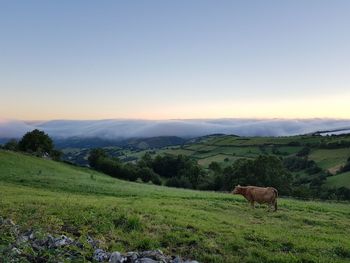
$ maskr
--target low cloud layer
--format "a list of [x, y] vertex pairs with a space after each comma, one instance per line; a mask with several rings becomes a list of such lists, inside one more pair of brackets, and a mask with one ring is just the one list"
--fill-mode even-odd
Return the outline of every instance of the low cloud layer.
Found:
[[34, 129], [38, 129], [43, 130], [51, 136], [60, 138], [75, 137], [96, 137], [110, 139], [119, 139], [137, 137], [172, 136], [187, 137], [194, 137], [217, 133], [230, 134], [234, 134], [242, 136], [282, 136], [302, 134], [323, 130], [331, 130], [341, 128], [350, 128], [350, 120], [324, 119], [291, 120], [279, 119], [221, 119], [199, 120], [163, 120], [159, 121], [145, 120], [122, 120], [114, 119], [112, 120], [59, 120], [40, 122], [27, 122], [15, 120], [0, 120], [0, 138], [15, 138], [20, 137], [25, 133]]

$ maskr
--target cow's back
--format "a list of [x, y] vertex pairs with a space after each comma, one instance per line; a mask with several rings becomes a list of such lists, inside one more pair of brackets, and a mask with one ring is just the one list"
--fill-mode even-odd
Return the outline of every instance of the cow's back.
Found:
[[273, 203], [276, 198], [276, 196], [277, 190], [271, 187], [263, 188], [265, 187], [248, 186], [247, 189], [247, 193], [252, 201], [255, 201], [259, 203]]

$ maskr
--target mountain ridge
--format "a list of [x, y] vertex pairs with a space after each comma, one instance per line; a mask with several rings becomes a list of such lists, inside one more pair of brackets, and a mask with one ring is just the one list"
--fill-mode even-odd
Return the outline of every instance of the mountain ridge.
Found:
[[52, 137], [57, 138], [77, 137], [88, 138], [94, 137], [98, 138], [118, 140], [133, 138], [145, 138], [165, 136], [174, 136], [188, 139], [213, 134], [234, 134], [240, 136], [287, 136], [314, 133], [318, 131], [330, 130], [334, 130], [345, 127], [350, 127], [350, 120], [342, 119], [319, 119], [223, 119], [163, 120], [123, 120], [117, 119], [95, 120], [62, 120], [40, 121], [32, 122], [16, 120], [4, 120], [0, 121], [0, 138], [18, 138], [22, 136], [27, 132], [36, 129], [43, 130]]

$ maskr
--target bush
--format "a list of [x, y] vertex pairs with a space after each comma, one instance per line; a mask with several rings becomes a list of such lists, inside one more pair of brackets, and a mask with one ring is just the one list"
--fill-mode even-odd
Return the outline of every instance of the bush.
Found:
[[3, 147], [3, 149], [8, 150], [14, 151], [18, 150], [18, 141], [16, 139], [12, 139], [8, 141]]
[[292, 172], [295, 172], [303, 170], [307, 168], [309, 168], [315, 165], [314, 161], [310, 161], [305, 158], [298, 157], [294, 156], [290, 157], [288, 157], [284, 159], [283, 160], [283, 166], [287, 169]]
[[107, 154], [103, 149], [99, 148], [95, 148], [97, 149], [92, 149], [89, 154], [88, 161], [90, 167], [95, 168], [96, 168], [99, 161], [99, 159], [106, 158], [107, 156]]
[[142, 167], [144, 168], [140, 168], [138, 172], [138, 177], [141, 178], [142, 181], [146, 183], [152, 180], [155, 176], [155, 174], [153, 170], [147, 167]]
[[209, 164], [208, 169], [214, 172], [215, 173], [221, 173], [222, 171], [220, 164], [217, 162], [213, 161]]
[[54, 145], [52, 139], [44, 131], [40, 131], [36, 128], [34, 131], [28, 132], [23, 136], [19, 142], [14, 139], [9, 140], [2, 148], [6, 150], [17, 151], [21, 151], [29, 153], [35, 155], [39, 157], [49, 157], [54, 160], [59, 161], [62, 155], [61, 151], [54, 149]]
[[299, 157], [304, 157], [309, 155], [310, 151], [311, 151], [309, 147], [303, 147], [296, 155]]
[[151, 182], [156, 185], [161, 185], [162, 183], [162, 182], [159, 175], [155, 173], [154, 173], [151, 179]]
[[306, 169], [306, 172], [310, 175], [316, 174], [322, 172], [322, 168], [318, 167], [315, 162], [314, 165], [313, 165], [310, 167]]
[[45, 154], [50, 154], [53, 150], [53, 142], [51, 138], [45, 133], [42, 131], [38, 131], [40, 130], [36, 129], [32, 131], [25, 134], [21, 140], [19, 141], [18, 146], [19, 150], [27, 152], [34, 153], [40, 156], [44, 155]]
[[[215, 181], [216, 185], [220, 181], [218, 180], [222, 180], [222, 190], [232, 190], [233, 187], [238, 184], [245, 185], [268, 186], [272, 186], [277, 188], [281, 194], [286, 194], [290, 193], [290, 187], [292, 179], [291, 174], [287, 171], [285, 169], [280, 159], [274, 156], [270, 156], [264, 155], [265, 156], [260, 156], [254, 160], [241, 159], [237, 160], [234, 164], [230, 166], [225, 168], [223, 172], [223, 179], [219, 178]], [[217, 185], [214, 186], [217, 188]]]
[[350, 157], [349, 157], [346, 164], [342, 167], [340, 171], [342, 172], [346, 172], [350, 171]]
[[292, 195], [298, 197], [302, 198], [307, 199], [311, 197], [311, 193], [308, 187], [304, 185], [303, 185], [293, 188], [292, 193]]
[[189, 178], [183, 177], [173, 177], [169, 179], [168, 179], [166, 183], [166, 186], [172, 187], [183, 188], [192, 188], [192, 185], [188, 179]]
[[[154, 173], [161, 177], [168, 178], [167, 183], [168, 186], [180, 187], [189, 188], [197, 188], [202, 181], [206, 175], [206, 172], [198, 165], [196, 161], [187, 156], [182, 155], [174, 156], [158, 156], [153, 160], [148, 160], [147, 162], [152, 168]], [[155, 181], [157, 184], [161, 180], [155, 179], [151, 181]], [[144, 160], [141, 160], [143, 167]]]

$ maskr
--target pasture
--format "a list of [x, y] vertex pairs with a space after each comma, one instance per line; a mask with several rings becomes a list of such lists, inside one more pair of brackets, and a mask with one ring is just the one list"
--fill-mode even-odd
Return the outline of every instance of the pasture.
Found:
[[[170, 188], [118, 180], [88, 169], [80, 168], [17, 153], [0, 151], [0, 217], [11, 219], [23, 229], [33, 228], [45, 232], [60, 234], [64, 233], [74, 238], [83, 239], [90, 235], [102, 241], [101, 246], [109, 250], [128, 251], [134, 250], [161, 249], [166, 253], [180, 255], [187, 258], [193, 258], [202, 262], [350, 262], [350, 204], [346, 203], [303, 201], [279, 197], [279, 209], [277, 213], [267, 212], [265, 206], [252, 210], [242, 196], [234, 196], [227, 193], [204, 192]], [[14, 240], [3, 232], [0, 239], [0, 251]], [[78, 261], [82, 262], [93, 252], [85, 246]]]

